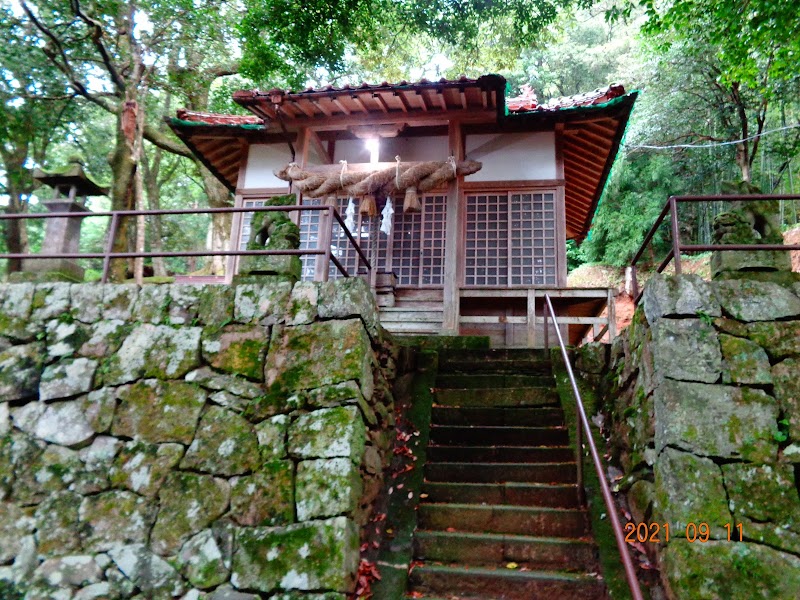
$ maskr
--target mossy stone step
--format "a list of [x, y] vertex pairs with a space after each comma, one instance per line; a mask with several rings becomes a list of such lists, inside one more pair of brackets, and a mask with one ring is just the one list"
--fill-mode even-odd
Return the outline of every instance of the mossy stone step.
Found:
[[430, 565], [422, 565], [414, 569], [409, 577], [412, 591], [449, 597], [455, 596], [473, 599], [478, 598], [497, 600], [534, 600], [538, 599], [557, 600], [600, 600], [608, 597], [602, 579], [595, 576], [545, 571], [520, 571], [468, 566], [461, 567]]
[[550, 361], [521, 359], [498, 360], [470, 359], [447, 360], [444, 365], [440, 362], [438, 373], [441, 375], [445, 374], [458, 375], [514, 375], [537, 376], [552, 378], [552, 366]]
[[429, 445], [427, 451], [427, 457], [430, 462], [450, 462], [507, 463], [567, 463], [575, 460], [575, 451], [569, 447], [563, 446], [467, 446], [448, 445], [444, 446]]
[[455, 388], [437, 389], [434, 400], [437, 405], [469, 407], [522, 407], [545, 406], [558, 407], [559, 397], [552, 387], [526, 388], [503, 388], [495, 389]]
[[564, 424], [564, 413], [560, 407], [517, 407], [497, 408], [475, 407], [438, 406], [433, 408], [431, 423], [439, 425], [526, 426], [560, 426]]
[[533, 569], [578, 572], [590, 572], [598, 570], [597, 547], [589, 541], [550, 537], [535, 537], [531, 536], [419, 530], [415, 534], [415, 558], [420, 560], [477, 565], [495, 565], [514, 562]]
[[577, 483], [577, 471], [575, 462], [551, 463], [496, 463], [450, 462], [440, 463], [428, 462], [425, 466], [425, 477], [428, 481], [476, 483], [501, 483], [510, 481], [536, 483]]
[[443, 504], [421, 504], [418, 511], [420, 528], [430, 530], [452, 530], [466, 532], [517, 534], [535, 536], [577, 538], [584, 536], [587, 532], [588, 521], [584, 510], [540, 507], [523, 507], [517, 506], [457, 504], [441, 503]]
[[563, 427], [519, 427], [497, 426], [472, 426], [432, 425], [430, 429], [430, 441], [435, 444], [442, 445], [491, 445], [502, 444], [508, 446], [536, 446], [555, 445], [562, 446], [569, 443], [568, 431]]
[[464, 374], [444, 373], [437, 376], [436, 383], [437, 388], [475, 388], [492, 389], [512, 387], [547, 387], [555, 385], [551, 374], [522, 375], [518, 374]]
[[426, 482], [422, 490], [427, 496], [426, 501], [432, 503], [449, 503], [530, 506], [569, 508], [578, 508], [577, 486], [573, 484], [525, 483], [514, 482], [485, 484], [478, 483]]

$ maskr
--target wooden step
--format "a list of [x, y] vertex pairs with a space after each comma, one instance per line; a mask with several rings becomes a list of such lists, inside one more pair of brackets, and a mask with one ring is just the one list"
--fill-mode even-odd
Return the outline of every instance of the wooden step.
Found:
[[480, 389], [469, 388], [461, 389], [454, 388], [436, 389], [434, 403], [440, 405], [470, 407], [502, 407], [559, 406], [559, 398], [555, 390], [549, 387], [526, 387], [522, 388]]
[[436, 388], [485, 388], [492, 389], [514, 387], [552, 387], [554, 382], [552, 374], [521, 375], [517, 374], [474, 374], [446, 373], [437, 375]]
[[439, 357], [439, 373], [467, 373], [527, 375], [536, 374], [551, 374], [551, 364], [549, 354], [541, 350], [529, 349], [489, 349], [487, 350], [455, 350], [442, 352]]
[[438, 425], [501, 426], [532, 426], [536, 427], [555, 426], [564, 426], [564, 413], [560, 407], [512, 407], [502, 408], [437, 406], [433, 408], [431, 422]]
[[540, 446], [551, 445], [562, 446], [569, 443], [569, 437], [566, 428], [554, 426], [548, 427], [473, 426], [438, 425], [432, 425], [430, 429], [430, 437], [431, 443], [439, 445], [456, 445], [465, 446], [472, 445], [487, 446], [501, 444], [505, 446]]
[[495, 483], [428, 482], [423, 485], [423, 493], [427, 494], [426, 502], [435, 503], [482, 504], [495, 505], [535, 506], [565, 508], [578, 508], [577, 486], [572, 484], [526, 483], [517, 482]]
[[382, 324], [397, 322], [429, 323], [434, 322], [443, 323], [443, 310], [410, 310], [406, 308], [389, 307], [380, 309], [380, 320]]
[[514, 562], [531, 569], [592, 572], [598, 570], [597, 549], [593, 543], [583, 540], [548, 537], [539, 537], [504, 534], [492, 534], [420, 530], [415, 533], [415, 556], [418, 560], [477, 565], [499, 565], [503, 563]]
[[449, 462], [439, 463], [429, 462], [424, 466], [425, 478], [429, 481], [475, 483], [502, 483], [510, 481], [534, 483], [577, 483], [577, 470], [575, 462], [553, 463], [485, 463], [463, 462]]
[[543, 571], [521, 571], [461, 566], [424, 565], [415, 568], [410, 575], [411, 590], [428, 594], [469, 598], [491, 600], [601, 600], [607, 597], [602, 579], [597, 576]]
[[428, 323], [400, 322], [387, 322], [382, 324], [384, 328], [392, 333], [414, 335], [428, 335], [437, 334], [442, 331], [442, 326], [441, 322], [436, 323], [432, 322]]
[[429, 445], [427, 451], [427, 459], [431, 462], [467, 462], [490, 463], [566, 463], [575, 460], [575, 451], [569, 447], [539, 446], [459, 446], [451, 445], [445, 446]]
[[587, 517], [584, 510], [541, 507], [527, 507], [500, 505], [481, 505], [444, 503], [436, 504], [422, 504], [418, 508], [418, 521], [420, 529], [435, 530], [451, 530], [468, 532], [513, 534], [550, 537], [580, 538], [587, 533]]

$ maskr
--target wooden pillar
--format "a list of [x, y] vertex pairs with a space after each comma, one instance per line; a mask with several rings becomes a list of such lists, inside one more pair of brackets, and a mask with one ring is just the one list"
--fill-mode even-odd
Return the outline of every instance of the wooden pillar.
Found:
[[[460, 288], [459, 272], [460, 254], [463, 247], [462, 226], [464, 209], [461, 200], [463, 184], [463, 177], [459, 176], [449, 184], [446, 205], [445, 242], [443, 301], [443, 334], [458, 335], [459, 331], [460, 305]], [[457, 162], [464, 161], [464, 143], [461, 122], [450, 120], [448, 132], [450, 155], [454, 156]]]
[[564, 123], [557, 123], [555, 131], [556, 178], [559, 182], [555, 198], [556, 220], [556, 251], [557, 275], [556, 279], [558, 287], [567, 287], [566, 232], [565, 186], [563, 147]]

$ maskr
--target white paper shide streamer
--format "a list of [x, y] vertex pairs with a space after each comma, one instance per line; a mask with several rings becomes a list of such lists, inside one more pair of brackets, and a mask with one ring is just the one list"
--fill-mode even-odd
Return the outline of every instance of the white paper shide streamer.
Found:
[[352, 233], [355, 229], [355, 222], [354, 220], [356, 208], [355, 206], [354, 199], [350, 196], [346, 210], [345, 217], [345, 225], [348, 230]]
[[387, 197], [386, 203], [382, 211], [382, 219], [380, 227], [380, 231], [388, 236], [391, 234], [392, 228], [393, 216], [394, 212], [392, 200], [390, 197]]

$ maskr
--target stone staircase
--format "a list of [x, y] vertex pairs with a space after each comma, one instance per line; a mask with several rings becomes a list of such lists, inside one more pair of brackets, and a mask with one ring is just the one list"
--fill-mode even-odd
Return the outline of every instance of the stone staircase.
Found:
[[603, 599], [608, 595], [599, 573], [597, 550], [590, 533], [588, 514], [578, 505], [575, 458], [564, 424], [564, 415], [555, 390], [549, 359], [539, 350], [477, 350], [441, 352], [422, 497], [414, 540], [415, 565], [409, 578], [409, 594], [417, 598], [518, 600]]

